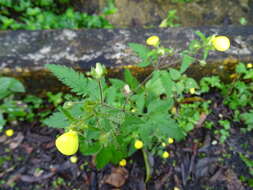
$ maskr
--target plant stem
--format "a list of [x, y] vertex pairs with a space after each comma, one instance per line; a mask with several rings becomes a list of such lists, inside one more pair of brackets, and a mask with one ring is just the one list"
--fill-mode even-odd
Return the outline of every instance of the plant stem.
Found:
[[100, 93], [100, 100], [102, 105], [103, 103], [103, 98], [104, 100], [103, 96], [103, 92], [101, 82], [101, 80], [98, 80], [98, 82]]
[[146, 171], [146, 177], [145, 182], [146, 184], [149, 180], [151, 176], [151, 171], [148, 159], [147, 151], [143, 149], [142, 150], [143, 155]]

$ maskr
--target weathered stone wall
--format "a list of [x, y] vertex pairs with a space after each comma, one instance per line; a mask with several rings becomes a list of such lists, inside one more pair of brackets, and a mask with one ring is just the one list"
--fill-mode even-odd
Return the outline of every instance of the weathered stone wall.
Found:
[[[203, 32], [207, 35], [215, 34], [226, 35], [231, 39], [231, 48], [225, 53], [211, 51], [209, 59], [209, 64], [205, 67], [194, 66], [189, 72], [192, 76], [199, 77], [204, 75], [213, 74], [225, 75], [232, 65], [239, 61], [253, 61], [253, 26], [241, 27], [218, 27], [186, 28], [156, 29], [120, 29], [108, 30], [104, 29], [82, 30], [58, 30], [36, 31], [0, 31], [0, 73], [9, 75], [8, 74], [22, 77], [26, 77], [26, 81], [38, 81], [47, 79], [47, 74], [44, 73], [44, 65], [47, 63], [61, 64], [73, 67], [78, 69], [87, 70], [97, 62], [101, 62], [111, 69], [112, 73], [125, 65], [135, 65], [140, 61], [126, 44], [133, 42], [145, 44], [146, 38], [152, 35], [157, 35], [161, 38], [162, 46], [174, 48], [176, 52], [180, 52], [182, 49], [186, 48], [190, 41], [196, 38], [195, 31], [199, 30]], [[169, 68], [180, 57], [177, 56], [166, 58], [162, 64]], [[45, 83], [39, 85], [32, 84], [33, 87], [49, 86]]]

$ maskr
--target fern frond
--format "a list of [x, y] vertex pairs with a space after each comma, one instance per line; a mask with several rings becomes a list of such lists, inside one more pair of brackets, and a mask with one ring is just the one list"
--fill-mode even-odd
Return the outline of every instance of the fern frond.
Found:
[[71, 91], [77, 94], [77, 95], [81, 95], [83, 96], [87, 95], [87, 85], [88, 81], [86, 77], [79, 72], [76, 71], [71, 68], [66, 67], [66, 66], [51, 64], [46, 64], [46, 68], [50, 70], [61, 82], [71, 88]]

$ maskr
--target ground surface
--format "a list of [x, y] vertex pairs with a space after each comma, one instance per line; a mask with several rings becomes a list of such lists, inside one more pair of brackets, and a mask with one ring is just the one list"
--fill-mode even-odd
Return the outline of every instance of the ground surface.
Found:
[[[253, 160], [253, 144], [252, 133], [244, 134], [240, 132], [241, 123], [233, 123], [230, 138], [223, 144], [212, 144], [219, 140], [218, 136], [214, 135], [213, 131], [200, 127], [191, 132], [185, 141], [167, 146], [171, 156], [167, 161], [157, 157], [150, 157], [153, 172], [152, 177], [149, 183], [145, 184], [145, 170], [141, 153], [138, 152], [129, 159], [126, 168], [110, 165], [98, 172], [94, 167], [91, 157], [84, 157], [78, 154], [79, 161], [75, 164], [71, 163], [68, 157], [61, 155], [56, 149], [54, 143], [56, 135], [61, 131], [40, 126], [36, 123], [20, 123], [16, 126], [8, 126], [15, 129], [15, 135], [11, 137], [7, 137], [3, 134], [0, 135], [0, 190], [70, 190], [94, 190], [98, 189], [105, 190], [115, 189], [130, 190], [157, 190], [172, 189], [176, 186], [183, 190], [248, 190], [253, 189], [246, 183], [242, 182], [242, 179], [252, 179], [249, 173], [249, 169], [240, 158], [239, 153], [250, 156]], [[230, 118], [232, 112], [222, 104], [222, 98], [216, 93], [212, 93], [204, 96], [205, 99], [213, 99], [212, 112], [206, 119], [216, 122], [220, 113], [225, 118]]]

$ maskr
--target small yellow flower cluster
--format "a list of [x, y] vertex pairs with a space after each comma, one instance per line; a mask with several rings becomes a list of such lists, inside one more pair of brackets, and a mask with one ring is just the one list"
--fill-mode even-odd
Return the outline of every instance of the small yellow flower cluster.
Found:
[[224, 52], [224, 51], [228, 50], [230, 46], [230, 42], [229, 38], [228, 38], [225, 36], [215, 36], [212, 41], [212, 44], [214, 48], [218, 51]]
[[169, 158], [170, 154], [166, 151], [164, 151], [162, 155], [163, 158], [165, 159]]
[[13, 129], [9, 129], [5, 131], [5, 135], [10, 137], [13, 136], [14, 132], [14, 130]]
[[75, 154], [78, 150], [79, 145], [79, 141], [77, 132], [75, 131], [70, 130], [70, 131], [63, 134], [56, 139], [55, 143], [58, 150], [63, 154], [68, 156], [71, 155]]
[[119, 163], [119, 165], [123, 167], [126, 166], [127, 162], [125, 159], [122, 159]]
[[[169, 152], [165, 151], [162, 153], [162, 157], [165, 159], [169, 158], [170, 156]], [[168, 138], [167, 143], [169, 144], [173, 144], [174, 143], [174, 139], [172, 138]], [[166, 143], [163, 142], [162, 145], [164, 147], [166, 147]]]
[[140, 140], [136, 140], [134, 145], [136, 149], [141, 149], [143, 146], [143, 142]]
[[72, 163], [77, 163], [78, 159], [77, 156], [72, 156], [71, 155], [70, 160]]
[[168, 138], [168, 144], [173, 144], [174, 143], [174, 139], [172, 138]]

